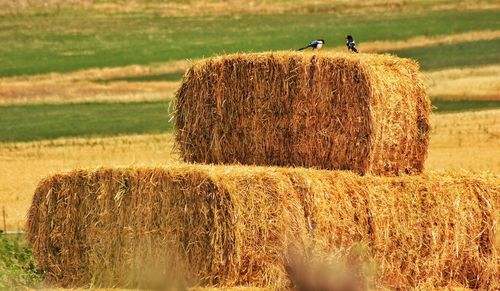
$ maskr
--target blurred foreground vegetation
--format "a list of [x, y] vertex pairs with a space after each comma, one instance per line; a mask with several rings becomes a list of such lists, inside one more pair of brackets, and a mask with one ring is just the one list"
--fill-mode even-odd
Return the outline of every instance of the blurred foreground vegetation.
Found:
[[17, 286], [34, 287], [40, 286], [41, 281], [41, 271], [36, 268], [30, 247], [25, 243], [23, 235], [7, 235], [0, 233], [0, 290], [14, 290]]

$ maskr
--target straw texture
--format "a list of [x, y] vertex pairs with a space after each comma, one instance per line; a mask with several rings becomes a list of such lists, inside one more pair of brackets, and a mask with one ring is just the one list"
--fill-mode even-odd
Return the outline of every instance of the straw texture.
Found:
[[454, 286], [492, 290], [499, 287], [498, 224], [500, 179], [499, 175], [438, 173], [415, 176], [388, 177], [360, 176], [349, 172], [305, 169], [235, 166], [177, 165], [163, 168], [139, 169], [101, 169], [94, 171], [78, 171], [53, 176], [43, 180], [35, 191], [26, 229], [38, 266], [42, 268], [48, 281], [63, 286], [119, 286], [126, 287], [147, 286], [148, 272], [153, 265], [159, 276], [167, 276], [174, 272], [189, 282], [195, 282], [204, 286], [256, 286], [283, 289], [290, 285], [285, 269], [289, 248], [305, 250], [323, 256], [348, 254], [354, 245], [365, 245], [377, 268], [374, 285], [393, 289], [424, 288]]
[[351, 170], [361, 174], [392, 175], [422, 173], [427, 153], [430, 126], [429, 122], [430, 104], [423, 83], [418, 74], [419, 67], [415, 61], [387, 55], [326, 53], [313, 54], [290, 52], [238, 54], [210, 58], [194, 64], [186, 73], [177, 95], [176, 112], [177, 143], [184, 161], [201, 163], [265, 165], [312, 167], [327, 169]]

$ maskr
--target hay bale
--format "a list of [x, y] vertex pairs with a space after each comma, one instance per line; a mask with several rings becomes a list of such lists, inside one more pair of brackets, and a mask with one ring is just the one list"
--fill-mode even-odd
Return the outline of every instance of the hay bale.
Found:
[[418, 73], [418, 64], [414, 61], [389, 55], [322, 53], [314, 54], [287, 52], [273, 53], [241, 54], [227, 55], [207, 59], [193, 65], [186, 73], [177, 95], [176, 114], [177, 141], [182, 158], [188, 162], [225, 164], [236, 163], [255, 165], [294, 166], [349, 170], [364, 174], [392, 175], [403, 173], [420, 173], [423, 169], [428, 147], [430, 102]]
[[[417, 176], [385, 177], [361, 176], [346, 171], [230, 166], [177, 165], [164, 168], [140, 169], [102, 169], [95, 171], [77, 171], [62, 175], [56, 175], [43, 180], [35, 191], [26, 229], [38, 265], [49, 282], [68, 287], [92, 284], [98, 286], [147, 287], [152, 266], [159, 277], [175, 274], [205, 286], [256, 286], [284, 289], [289, 283], [284, 267], [289, 248], [307, 250], [320, 256], [344, 256], [356, 245], [365, 245], [377, 268], [376, 285], [399, 289], [457, 286], [485, 289], [498, 287], [498, 233], [496, 229], [500, 200], [500, 177], [492, 175], [429, 174]], [[174, 272], [172, 265], [180, 268]]]

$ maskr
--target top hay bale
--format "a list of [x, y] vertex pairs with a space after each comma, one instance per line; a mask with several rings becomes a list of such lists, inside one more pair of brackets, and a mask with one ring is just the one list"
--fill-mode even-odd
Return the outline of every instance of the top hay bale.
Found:
[[423, 83], [418, 75], [418, 64], [414, 61], [389, 55], [278, 52], [278, 53], [239, 54], [210, 58], [194, 64], [187, 72], [177, 93], [176, 116], [177, 138], [182, 158], [189, 162], [212, 163], [234, 163], [263, 165], [294, 166], [349, 170], [362, 174], [392, 175], [422, 172], [427, 154], [430, 105]]

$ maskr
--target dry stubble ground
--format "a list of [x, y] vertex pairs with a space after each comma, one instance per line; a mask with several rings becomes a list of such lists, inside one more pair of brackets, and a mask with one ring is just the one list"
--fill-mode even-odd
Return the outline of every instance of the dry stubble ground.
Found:
[[[7, 228], [11, 230], [21, 229], [25, 221], [26, 212], [31, 202], [32, 193], [40, 179], [52, 174], [72, 170], [76, 168], [115, 167], [124, 166], [157, 166], [179, 162], [178, 156], [175, 149], [173, 134], [160, 134], [86, 139], [80, 138], [38, 142], [14, 143], [0, 144], [0, 174], [0, 206], [5, 206], [7, 214]], [[429, 154], [426, 164], [426, 170], [474, 170], [500, 172], [500, 110], [483, 111], [452, 114], [441, 114], [432, 116], [433, 129], [431, 139]]]

